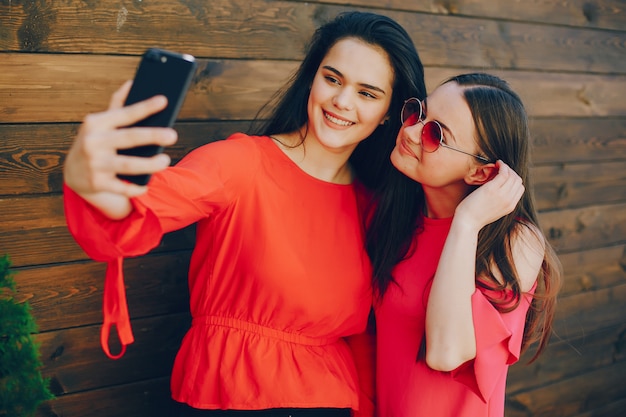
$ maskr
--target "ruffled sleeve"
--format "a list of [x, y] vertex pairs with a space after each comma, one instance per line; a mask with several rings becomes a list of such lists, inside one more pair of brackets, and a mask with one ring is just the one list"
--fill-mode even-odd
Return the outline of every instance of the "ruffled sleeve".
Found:
[[506, 373], [509, 366], [519, 360], [526, 316], [532, 295], [523, 295], [519, 307], [508, 313], [501, 313], [491, 304], [486, 296], [478, 288], [472, 296], [472, 310], [476, 341], [476, 357], [461, 366], [452, 372], [453, 377], [467, 386], [485, 402], [489, 400], [496, 387]]

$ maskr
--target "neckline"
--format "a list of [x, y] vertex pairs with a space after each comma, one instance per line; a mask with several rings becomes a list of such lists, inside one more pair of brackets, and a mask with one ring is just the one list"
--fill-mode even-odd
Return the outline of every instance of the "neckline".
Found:
[[424, 216], [422, 216], [424, 225], [433, 226], [444, 226], [449, 225], [452, 223], [453, 217], [439, 218], [432, 218]]
[[351, 183], [344, 184], [327, 181], [323, 180], [312, 175], [303, 170], [299, 165], [295, 162], [281, 149], [279, 144], [282, 144], [282, 142], [271, 135], [266, 135], [262, 136], [266, 141], [270, 143], [268, 145], [281, 155], [281, 159], [287, 162], [290, 167], [295, 171], [301, 174], [300, 175], [323, 185], [345, 188], [352, 188], [357, 180], [353, 177]]

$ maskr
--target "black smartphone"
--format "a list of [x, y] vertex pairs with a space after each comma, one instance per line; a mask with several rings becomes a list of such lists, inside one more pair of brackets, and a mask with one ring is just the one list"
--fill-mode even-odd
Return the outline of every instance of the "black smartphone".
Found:
[[[157, 95], [167, 96], [168, 104], [165, 109], [133, 125], [134, 126], [167, 127], [173, 126], [186, 95], [187, 91], [195, 73], [197, 64], [195, 59], [192, 55], [178, 53], [156, 48], [150, 48], [144, 53], [136, 71], [133, 83], [124, 105], [130, 105]], [[156, 145], [148, 145], [118, 150], [118, 154], [147, 157], [155, 155], [163, 151], [163, 147]], [[150, 178], [150, 174], [136, 175], [120, 175], [119, 178], [141, 185], [147, 184]]]

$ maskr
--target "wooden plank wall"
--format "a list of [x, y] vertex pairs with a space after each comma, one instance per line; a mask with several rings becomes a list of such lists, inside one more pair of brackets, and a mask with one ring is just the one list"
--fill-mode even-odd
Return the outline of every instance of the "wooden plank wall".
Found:
[[314, 1], [218, 0], [91, 1], [0, 0], [0, 252], [11, 255], [21, 298], [30, 302], [39, 325], [43, 370], [58, 398], [42, 406], [37, 416], [166, 416], [169, 402], [168, 377], [175, 352], [188, 323], [185, 275], [194, 229], [172, 233], [150, 254], [126, 262], [128, 296], [136, 340], [122, 360], [108, 360], [99, 348], [103, 265], [88, 260], [66, 231], [62, 205], [62, 166], [65, 154], [85, 113], [105, 108], [113, 89], [132, 76], [140, 54], [150, 45], [196, 54], [201, 66], [177, 124], [182, 140], [171, 150], [175, 160], [196, 146], [245, 128], [261, 104], [281, 85], [302, 57], [303, 45], [317, 25], [347, 8], [380, 12], [396, 19], [411, 33], [425, 65], [429, 89], [451, 74], [485, 69], [507, 78], [527, 103], [534, 135], [534, 172], [542, 225], [559, 251], [566, 273], [553, 342], [545, 356], [531, 366], [514, 365], [508, 381], [507, 416], [621, 416], [626, 405], [626, 99], [626, 3], [622, 0], [535, 0], [498, 2], [485, 0], [320, 0]]

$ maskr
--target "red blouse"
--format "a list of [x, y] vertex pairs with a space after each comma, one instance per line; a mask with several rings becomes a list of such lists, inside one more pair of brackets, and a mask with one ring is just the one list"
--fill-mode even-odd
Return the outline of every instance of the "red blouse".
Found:
[[327, 407], [358, 408], [358, 376], [352, 353], [344, 338], [364, 331], [371, 304], [370, 265], [363, 243], [364, 238], [357, 201], [362, 195], [359, 185], [340, 185], [321, 181], [306, 174], [277, 147], [270, 138], [235, 134], [227, 140], [215, 142], [196, 149], [175, 166], [153, 176], [147, 194], [132, 200], [134, 211], [122, 221], [110, 221], [66, 187], [65, 192], [66, 215], [70, 231], [89, 256], [109, 263], [105, 287], [103, 347], [108, 353], [107, 338], [110, 324], [115, 323], [125, 345], [133, 341], [124, 297], [121, 257], [143, 255], [159, 244], [163, 234], [197, 222], [196, 241], [189, 269], [190, 306], [193, 319], [175, 361], [171, 382], [173, 399], [196, 408], [255, 409], [286, 407]]

